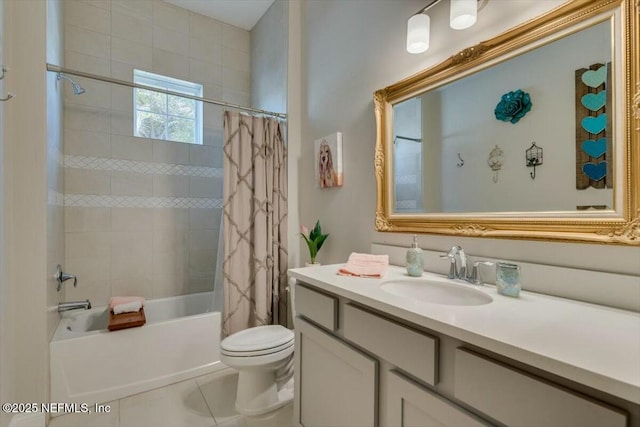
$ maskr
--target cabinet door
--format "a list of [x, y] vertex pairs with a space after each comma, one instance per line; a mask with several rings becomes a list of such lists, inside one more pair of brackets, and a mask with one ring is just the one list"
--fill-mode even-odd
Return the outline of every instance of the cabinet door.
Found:
[[386, 375], [387, 383], [386, 392], [382, 404], [386, 405], [386, 419], [383, 424], [386, 427], [457, 427], [461, 426], [470, 427], [489, 426], [490, 424], [478, 418], [444, 398], [417, 384], [395, 371], [388, 371]]
[[300, 318], [296, 318], [295, 330], [296, 334], [295, 346], [296, 402], [295, 414], [297, 422], [306, 427], [348, 427], [377, 426], [377, 361], [365, 355], [331, 335], [313, 326]]

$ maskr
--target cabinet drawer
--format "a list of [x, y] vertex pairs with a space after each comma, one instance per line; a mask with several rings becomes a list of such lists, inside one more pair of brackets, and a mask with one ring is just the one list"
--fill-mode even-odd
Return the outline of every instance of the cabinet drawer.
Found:
[[298, 282], [295, 286], [295, 309], [297, 314], [301, 315], [317, 324], [326, 328], [331, 331], [336, 331], [338, 328], [338, 313], [337, 306], [338, 302], [337, 298], [321, 293], [303, 285]]
[[435, 385], [437, 381], [437, 349], [438, 343], [437, 338], [427, 335], [365, 311], [350, 304], [346, 304], [344, 308], [343, 331], [345, 338], [363, 347], [383, 359], [391, 363], [401, 370], [424, 381], [430, 385]]
[[584, 427], [626, 427], [628, 418], [624, 412], [582, 395], [578, 394], [558, 385], [508, 366], [463, 348], [457, 348], [455, 359], [455, 378], [454, 391], [455, 397], [502, 423], [511, 426], [528, 426], [537, 425], [541, 426]]

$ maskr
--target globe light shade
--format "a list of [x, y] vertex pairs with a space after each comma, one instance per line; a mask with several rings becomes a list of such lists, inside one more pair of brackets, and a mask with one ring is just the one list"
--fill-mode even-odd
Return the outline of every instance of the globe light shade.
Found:
[[408, 19], [407, 30], [407, 52], [414, 54], [425, 52], [429, 48], [430, 30], [430, 19], [428, 15], [424, 14], [417, 14]]
[[468, 28], [475, 24], [477, 17], [477, 0], [451, 0], [450, 7], [450, 27], [453, 29], [460, 30]]

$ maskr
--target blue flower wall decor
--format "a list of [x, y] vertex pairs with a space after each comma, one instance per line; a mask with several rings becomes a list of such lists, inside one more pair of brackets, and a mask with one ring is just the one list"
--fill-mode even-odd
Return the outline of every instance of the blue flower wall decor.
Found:
[[529, 94], [519, 89], [518, 90], [509, 92], [503, 95], [502, 96], [494, 111], [496, 119], [510, 122], [514, 125], [516, 123], [530, 111], [532, 105]]

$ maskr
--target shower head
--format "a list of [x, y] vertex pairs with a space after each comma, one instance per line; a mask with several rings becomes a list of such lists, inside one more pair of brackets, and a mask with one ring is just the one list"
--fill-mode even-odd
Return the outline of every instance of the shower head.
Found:
[[85, 93], [85, 89], [83, 88], [77, 83], [67, 76], [64, 75], [60, 73], [58, 73], [57, 80], [64, 79], [68, 81], [72, 84], [74, 92], [75, 95], [79, 95]]

